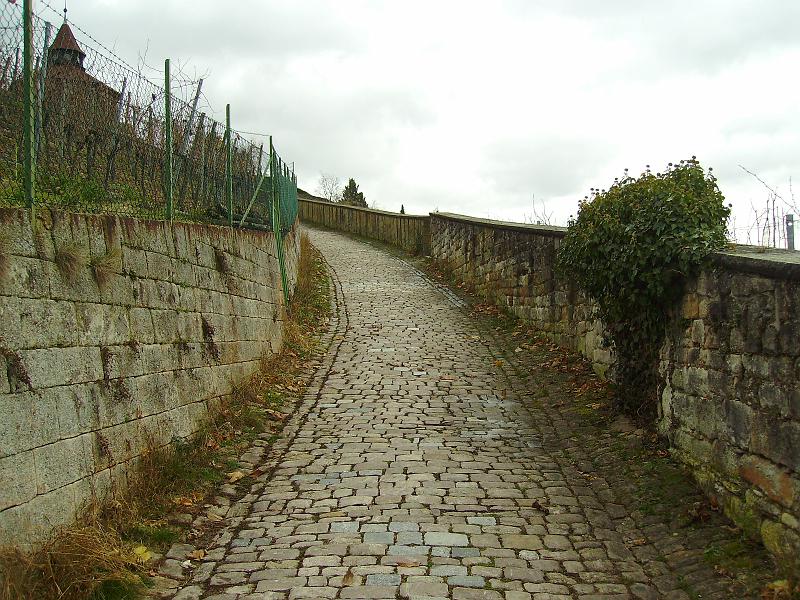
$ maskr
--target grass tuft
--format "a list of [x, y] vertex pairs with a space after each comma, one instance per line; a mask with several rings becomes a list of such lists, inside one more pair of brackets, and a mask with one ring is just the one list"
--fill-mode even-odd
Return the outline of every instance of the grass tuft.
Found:
[[74, 243], [68, 243], [57, 249], [55, 256], [55, 262], [62, 276], [67, 283], [71, 284], [75, 283], [80, 270], [87, 265], [86, 251], [82, 247]]
[[111, 277], [118, 269], [121, 259], [121, 248], [115, 248], [105, 254], [92, 259], [91, 265], [94, 278], [100, 288], [105, 288]]
[[57, 598], [61, 600], [83, 600], [87, 598], [125, 598], [122, 594], [110, 595], [111, 590], [126, 591], [129, 595], [139, 593], [144, 587], [143, 570], [130, 546], [123, 543], [118, 533], [98, 525], [92, 526], [83, 525], [66, 528], [54, 536], [46, 545], [33, 553], [24, 553], [18, 550], [0, 550], [0, 597], [4, 600], [49, 600]]

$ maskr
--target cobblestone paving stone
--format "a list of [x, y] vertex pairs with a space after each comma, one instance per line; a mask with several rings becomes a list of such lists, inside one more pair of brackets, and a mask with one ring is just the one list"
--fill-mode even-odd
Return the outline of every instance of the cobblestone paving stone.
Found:
[[702, 551], [662, 525], [636, 514], [629, 497], [614, 490], [625, 483], [597, 475], [587, 480], [593, 449], [582, 445], [579, 432], [565, 415], [530, 401], [536, 392], [524, 369], [491, 333], [479, 330], [454, 295], [433, 284], [410, 265], [375, 248], [334, 233], [311, 230], [312, 238], [330, 263], [337, 295], [328, 351], [311, 384], [301, 406], [262, 465], [258, 485], [228, 512], [229, 524], [174, 599], [297, 599], [304, 598], [505, 600], [663, 598], [738, 598], [702, 559]]

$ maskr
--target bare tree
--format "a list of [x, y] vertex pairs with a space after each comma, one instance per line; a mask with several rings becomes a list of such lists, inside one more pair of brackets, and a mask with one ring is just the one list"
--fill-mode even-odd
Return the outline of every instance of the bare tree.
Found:
[[524, 214], [524, 221], [529, 224], [548, 225], [552, 224], [553, 211], [547, 212], [544, 201], [540, 201], [539, 206], [538, 206], [535, 198], [535, 194], [532, 194], [532, 214], [530, 215]]
[[338, 177], [337, 176], [325, 173], [321, 173], [316, 190], [317, 195], [331, 202], [340, 202], [342, 198], [342, 192], [343, 188]]
[[[790, 197], [787, 199], [755, 173], [740, 164], [741, 169], [750, 175], [763, 185], [767, 192], [766, 206], [762, 209], [758, 209], [751, 201], [751, 221], [745, 229], [747, 233], [746, 237], [748, 245], [754, 243], [760, 246], [766, 246], [779, 247], [788, 246], [787, 233], [785, 226], [786, 213], [796, 214], [800, 211], [794, 195], [791, 177], [789, 181], [789, 189]], [[753, 230], [755, 230], [755, 240], [752, 239]]]

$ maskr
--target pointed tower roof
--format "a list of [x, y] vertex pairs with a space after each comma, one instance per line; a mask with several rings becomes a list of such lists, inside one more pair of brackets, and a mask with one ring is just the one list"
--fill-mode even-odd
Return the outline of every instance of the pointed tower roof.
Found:
[[65, 50], [77, 52], [81, 55], [81, 59], [85, 58], [86, 54], [80, 47], [71, 29], [66, 21], [65, 21], [59, 30], [51, 47], [51, 50]]

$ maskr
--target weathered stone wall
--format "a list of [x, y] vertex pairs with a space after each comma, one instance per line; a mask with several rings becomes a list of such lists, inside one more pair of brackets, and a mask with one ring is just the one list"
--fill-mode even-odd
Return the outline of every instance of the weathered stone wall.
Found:
[[[676, 312], [660, 357], [661, 384], [658, 429], [669, 439], [674, 455], [690, 467], [709, 495], [717, 499], [729, 515], [753, 535], [762, 537], [769, 550], [781, 554], [783, 547], [800, 551], [800, 284], [799, 253], [766, 252], [762, 249], [741, 248], [713, 256], [713, 265], [689, 285], [680, 310]], [[582, 352], [602, 375], [613, 376], [613, 355], [602, 345], [603, 325], [593, 317], [592, 303], [554, 270], [556, 252], [565, 232], [563, 228], [504, 223], [441, 213], [431, 214], [432, 257], [456, 277], [472, 286], [479, 294], [529, 321], [560, 345]]]
[[593, 303], [580, 292], [573, 281], [559, 277], [555, 270], [555, 256], [565, 233], [565, 228], [492, 221], [442, 213], [432, 213], [431, 219], [432, 258], [481, 295], [518, 316], [536, 325], [537, 329], [562, 346], [580, 352], [592, 361], [596, 371], [605, 375], [614, 362], [610, 352], [603, 344], [603, 331], [601, 322], [593, 317]]
[[305, 199], [299, 201], [299, 216], [302, 221], [316, 224], [340, 231], [351, 233], [393, 245], [415, 254], [430, 255], [430, 229], [428, 216], [408, 215], [371, 209], [354, 207], [338, 204]]
[[800, 551], [800, 345], [800, 266], [797, 255], [743, 250], [715, 255], [714, 268], [708, 269], [688, 288], [681, 311], [661, 352], [662, 386], [659, 429], [670, 440], [674, 454], [693, 469], [699, 482], [711, 496], [717, 498], [730, 516], [753, 535], [759, 535], [772, 552]]
[[[230, 393], [233, 386], [256, 369], [263, 354], [277, 350], [282, 340], [282, 294], [274, 234], [206, 225], [180, 224], [39, 210], [33, 225], [26, 210], [4, 209], [0, 211], [0, 544], [35, 542], [54, 527], [69, 522], [86, 500], [124, 482], [126, 470], [147, 445], [158, 445], [193, 433], [210, 403]], [[293, 231], [284, 240], [289, 281], [295, 283], [298, 245]], [[63, 267], [71, 262], [76, 271], [71, 279]]]

